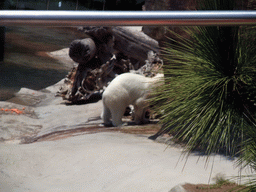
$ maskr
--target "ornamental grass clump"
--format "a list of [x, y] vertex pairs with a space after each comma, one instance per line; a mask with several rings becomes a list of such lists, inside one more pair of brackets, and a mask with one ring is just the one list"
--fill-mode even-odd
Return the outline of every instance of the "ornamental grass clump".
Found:
[[[165, 78], [165, 85], [156, 90], [153, 102], [158, 112], [162, 114], [161, 122], [165, 125], [162, 131], [171, 133], [179, 140], [185, 142], [188, 150], [203, 149], [207, 154], [223, 152], [229, 155], [241, 155], [241, 160], [252, 164], [256, 162], [256, 123], [255, 118], [256, 108], [255, 104], [256, 92], [256, 35], [254, 27], [234, 26], [213, 26], [209, 27], [188, 27], [184, 28], [185, 35], [180, 35], [170, 31], [175, 38], [169, 38], [169, 42], [163, 50], [163, 54], [166, 60], [164, 68]], [[230, 10], [234, 9], [234, 0], [204, 0], [199, 3], [204, 6], [200, 9], [210, 10]]]

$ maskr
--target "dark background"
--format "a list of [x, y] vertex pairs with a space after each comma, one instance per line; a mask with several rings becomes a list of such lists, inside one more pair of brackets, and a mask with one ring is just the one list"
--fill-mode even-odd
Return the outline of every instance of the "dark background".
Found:
[[[144, 5], [145, 1], [146, 0], [11, 0], [2, 0], [0, 3], [0, 9], [11, 10], [65, 10], [142, 10], [142, 5]], [[59, 2], [61, 2], [61, 7], [59, 6]]]

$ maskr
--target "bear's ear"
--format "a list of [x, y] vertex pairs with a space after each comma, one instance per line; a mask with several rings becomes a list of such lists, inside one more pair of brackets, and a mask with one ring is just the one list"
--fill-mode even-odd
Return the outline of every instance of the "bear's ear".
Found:
[[164, 81], [164, 74], [160, 73], [157, 73], [159, 74], [155, 74], [157, 75], [151, 78], [151, 82], [154, 86], [153, 87], [159, 86], [163, 85]]
[[157, 73], [152, 79], [156, 82], [162, 81], [164, 78], [164, 74], [160, 73]]

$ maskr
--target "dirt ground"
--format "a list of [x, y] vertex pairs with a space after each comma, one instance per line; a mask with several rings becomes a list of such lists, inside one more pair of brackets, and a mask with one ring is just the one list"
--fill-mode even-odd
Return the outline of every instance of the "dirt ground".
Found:
[[187, 184], [183, 186], [188, 192], [237, 192], [244, 188], [233, 183], [225, 183], [227, 184], [219, 185], [216, 184], [212, 185], [198, 184], [199, 185], [191, 184]]

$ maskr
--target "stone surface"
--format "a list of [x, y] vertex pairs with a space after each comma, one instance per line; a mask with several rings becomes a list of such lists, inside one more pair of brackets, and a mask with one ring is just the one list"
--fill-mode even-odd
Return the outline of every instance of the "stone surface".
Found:
[[72, 68], [71, 67], [75, 64], [76, 64], [69, 56], [69, 48], [65, 48], [63, 49], [51, 52], [46, 53], [51, 57], [59, 61], [63, 64], [64, 64], [64, 66]]
[[180, 185], [177, 185], [170, 190], [169, 192], [189, 192], [183, 188], [183, 184], [178, 184]]
[[[0, 102], [0, 141], [15, 140], [20, 140], [25, 137], [28, 137], [35, 136], [42, 127], [42, 126], [34, 112], [34, 108], [28, 106], [16, 104], [8, 102]], [[22, 112], [21, 114], [17, 114], [16, 112], [10, 111], [12, 109], [16, 109]]]
[[[27, 138], [35, 138], [66, 130], [71, 130], [82, 127], [86, 127], [99, 125], [102, 123], [100, 116], [102, 109], [102, 104], [101, 100], [97, 102], [84, 105], [67, 105], [61, 97], [54, 97], [60, 85], [63, 83], [63, 80], [58, 83], [45, 89], [40, 91], [36, 91], [25, 88], [22, 88], [10, 101], [0, 102], [0, 141], [17, 140], [21, 141]], [[18, 114], [9, 110], [16, 109], [21, 111], [22, 113]]]
[[[86, 191], [93, 192], [128, 192], [132, 191], [141, 192], [167, 192], [175, 186], [184, 182], [191, 183], [208, 183], [211, 173], [213, 179], [218, 173], [222, 173], [228, 176], [238, 176], [238, 169], [233, 166], [234, 161], [228, 159], [222, 156], [212, 156], [207, 165], [203, 157], [200, 158], [196, 153], [192, 153], [188, 159], [182, 156], [182, 148], [178, 148], [149, 140], [146, 135], [135, 135], [116, 132], [102, 132], [93, 134], [84, 134], [51, 141], [45, 141], [22, 145], [7, 143], [0, 143], [0, 191], [27, 192], [29, 191], [38, 192], [52, 191], [57, 192], [71, 191], [82, 192]], [[214, 164], [212, 174], [211, 169], [214, 159]], [[211, 183], [214, 181], [210, 179]]]

